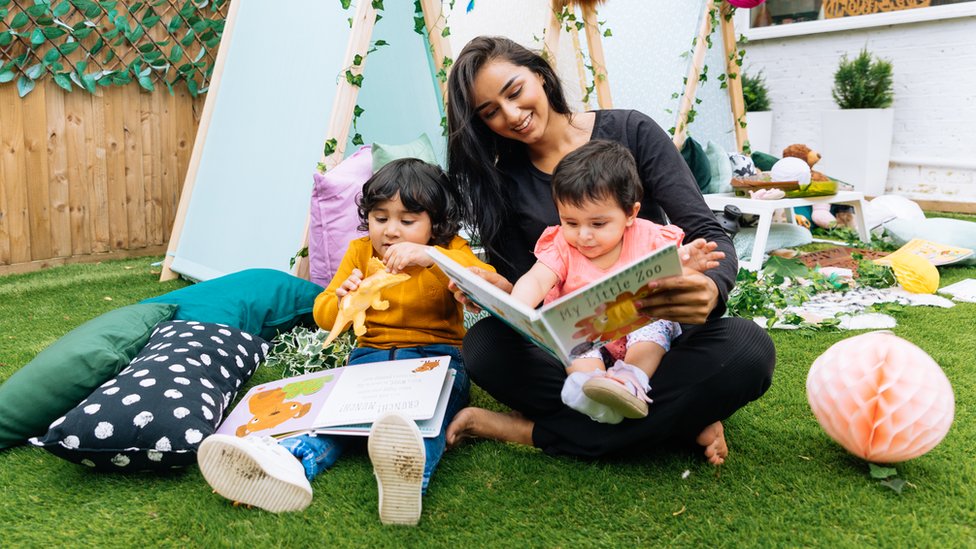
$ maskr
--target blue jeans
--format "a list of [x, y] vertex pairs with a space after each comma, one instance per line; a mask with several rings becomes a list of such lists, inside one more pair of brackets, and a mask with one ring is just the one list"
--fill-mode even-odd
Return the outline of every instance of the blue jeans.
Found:
[[[460, 409], [467, 405], [469, 397], [470, 381], [464, 368], [459, 348], [444, 344], [437, 344], [420, 347], [387, 349], [358, 347], [353, 350], [347, 365], [365, 364], [393, 360], [420, 358], [446, 355], [451, 357], [449, 367], [456, 373], [441, 430], [437, 436], [424, 439], [426, 459], [424, 468], [422, 490], [425, 494], [430, 479], [446, 447], [446, 427]], [[278, 443], [287, 449], [301, 461], [307, 478], [310, 482], [320, 473], [334, 465], [352, 438], [347, 436], [319, 435], [310, 435], [306, 434], [282, 440]]]

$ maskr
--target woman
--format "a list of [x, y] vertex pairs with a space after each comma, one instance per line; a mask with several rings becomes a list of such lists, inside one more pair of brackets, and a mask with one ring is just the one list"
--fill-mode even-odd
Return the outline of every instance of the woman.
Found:
[[546, 227], [560, 223], [550, 190], [551, 173], [563, 157], [591, 139], [614, 139], [629, 148], [636, 160], [644, 188], [644, 201], [639, 216], [661, 224], [669, 220], [684, 230], [689, 241], [699, 238], [716, 242], [727, 258], [705, 274], [686, 268], [682, 275], [652, 283], [654, 293], [637, 305], [652, 316], [682, 323], [684, 331], [673, 343], [654, 377], [654, 402], [647, 417], [613, 425], [599, 424], [564, 405], [559, 395], [567, 375], [562, 364], [493, 317], [481, 320], [468, 332], [461, 351], [472, 380], [515, 412], [503, 414], [476, 408], [462, 409], [447, 430], [449, 445], [474, 436], [533, 445], [548, 453], [595, 457], [637, 447], [651, 447], [670, 440], [698, 442], [710, 463], [722, 464], [728, 452], [721, 421], [769, 389], [776, 355], [767, 333], [746, 319], [721, 318], [738, 269], [734, 248], [705, 203], [689, 169], [665, 132], [643, 113], [621, 110], [574, 113], [569, 109], [556, 74], [544, 59], [508, 39], [478, 36], [458, 55], [449, 80], [449, 174], [470, 201], [469, 222], [477, 231], [498, 274], [482, 273], [487, 280], [506, 290], [536, 262], [531, 250]]

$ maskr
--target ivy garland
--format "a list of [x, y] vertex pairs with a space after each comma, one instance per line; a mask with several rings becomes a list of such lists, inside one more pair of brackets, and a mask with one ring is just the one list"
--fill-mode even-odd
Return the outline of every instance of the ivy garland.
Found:
[[[562, 25], [566, 32], [571, 32], [575, 29], [578, 32], [585, 29], [585, 22], [579, 19], [574, 12], [570, 10], [569, 4], [562, 6], [561, 11], [555, 14], [558, 21]], [[584, 67], [589, 71], [591, 78], [585, 88], [585, 92], [581, 100], [582, 104], [589, 105], [590, 96], [594, 93], [596, 87], [597, 81], [602, 81], [606, 79], [606, 75], [602, 73], [598, 74], [591, 58], [587, 64], [587, 55], [581, 51], [584, 58]], [[602, 30], [602, 37], [610, 37], [613, 35], [610, 28], [604, 28], [607, 21], [598, 21], [598, 28]]]
[[[386, 40], [380, 39], [373, 42], [368, 50], [362, 54], [356, 54], [351, 65], [343, 69], [337, 80], [345, 79], [349, 84], [358, 88], [362, 88], [364, 76], [360, 70], [358, 74], [353, 70], [361, 68], [366, 56], [382, 47], [390, 45]], [[427, 35], [426, 24], [420, 0], [414, 0], [414, 31], [423, 36]], [[352, 144], [358, 146], [364, 144], [363, 136], [358, 132], [358, 120], [367, 111], [357, 104], [354, 108], [352, 123], [353, 129]], [[448, 73], [453, 62], [452, 58], [445, 56], [442, 59], [442, 67], [435, 75], [439, 82], [443, 83], [447, 81]], [[335, 153], [338, 147], [337, 139], [333, 137], [326, 141], [323, 148], [323, 153], [326, 158]], [[445, 21], [441, 36], [447, 38], [450, 34], [450, 28], [446, 23], [447, 19], [442, 11], [438, 22]], [[383, 0], [371, 0], [373, 8], [378, 11], [384, 10]], [[447, 136], [447, 117], [442, 115], [441, 124], [443, 134]], [[352, 4], [352, 0], [339, 0], [343, 9], [348, 11]], [[324, 163], [318, 163], [318, 170], [324, 173], [325, 169]], [[448, 9], [453, 9], [455, 0], [450, 0]], [[382, 14], [377, 12], [376, 21], [382, 20]], [[353, 21], [351, 17], [347, 20], [351, 29]]]
[[153, 92], [156, 83], [163, 83], [172, 95], [176, 85], [183, 81], [194, 98], [208, 89], [215, 62], [215, 54], [225, 23], [227, 0], [158, 0], [133, 2], [81, 0], [0, 0], [0, 84], [16, 80], [19, 94], [22, 98], [33, 90], [38, 80], [49, 74], [58, 86], [70, 92], [75, 86], [94, 94], [98, 86], [123, 86], [135, 81], [144, 89]]
[[[720, 89], [727, 89], [730, 80], [737, 78], [740, 73], [744, 61], [745, 49], [738, 49], [728, 53], [728, 60], [735, 63], [739, 70], [735, 73], [726, 71], [720, 74], [716, 79], [720, 84]], [[708, 50], [713, 47], [713, 36], [719, 26], [720, 9], [721, 0], [712, 5], [709, 12], [710, 24], [710, 32], [705, 38]], [[684, 129], [694, 121], [697, 115], [695, 105], [701, 104], [702, 100], [696, 96], [684, 124], [680, 129]], [[708, 79], [708, 65], [703, 63], [701, 70], [698, 76], [699, 84], [704, 84]], [[698, 41], [697, 35], [692, 41], [690, 49], [681, 53], [682, 57], [691, 58]], [[737, 7], [730, 5], [724, 16], [725, 21], [729, 22], [735, 14]], [[682, 79], [682, 91], [674, 92], [670, 98], [679, 100], [688, 81], [687, 76]], [[736, 122], [742, 129], [746, 127], [745, 115], [741, 115]], [[669, 134], [673, 136], [679, 128], [673, 126], [668, 129]], [[740, 34], [739, 43], [746, 44], [746, 38]], [[666, 112], [673, 114], [672, 109], [667, 109]]]

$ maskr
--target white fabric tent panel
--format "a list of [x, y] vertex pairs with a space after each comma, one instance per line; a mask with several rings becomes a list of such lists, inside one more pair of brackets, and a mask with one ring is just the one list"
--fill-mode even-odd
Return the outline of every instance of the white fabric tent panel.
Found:
[[[355, 9], [343, 10], [338, 1], [291, 0], [286, 4], [271, 0], [234, 0], [240, 3], [230, 42], [221, 45], [229, 48], [216, 94], [215, 102], [187, 212], [171, 269], [192, 279], [205, 280], [247, 268], [268, 268], [289, 271], [289, 260], [301, 245], [312, 188], [312, 173], [320, 159], [350, 30], [348, 21]], [[290, 24], [288, 35], [276, 35], [267, 18], [281, 9], [301, 17], [288, 16]]]
[[[704, 0], [656, 0], [652, 2], [630, 1], [607, 2], [598, 8], [599, 20], [606, 21], [604, 29], [611, 29], [612, 36], [602, 38], [614, 107], [636, 109], [650, 116], [666, 131], [675, 125], [680, 100], [671, 97], [676, 92], [681, 93], [691, 60], [690, 50], [699, 31], [705, 4]], [[725, 72], [726, 63], [721, 31], [717, 27], [712, 36], [712, 48], [707, 51], [705, 63], [708, 67], [707, 81], [700, 84], [696, 94], [702, 101], [694, 107], [698, 114], [689, 128], [689, 135], [703, 145], [711, 139], [730, 152], [735, 148], [734, 128], [728, 91], [720, 86], [718, 76]]]

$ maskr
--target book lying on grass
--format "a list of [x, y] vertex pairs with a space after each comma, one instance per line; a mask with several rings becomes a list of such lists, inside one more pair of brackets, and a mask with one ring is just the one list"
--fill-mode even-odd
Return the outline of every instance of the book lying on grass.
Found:
[[435, 249], [429, 252], [435, 262], [458, 287], [483, 309], [502, 320], [539, 346], [567, 364], [575, 357], [590, 349], [620, 338], [655, 319], [638, 311], [632, 302], [648, 295], [647, 283], [656, 279], [677, 275], [682, 272], [676, 246], [672, 244], [652, 252], [620, 269], [538, 309], [526, 305]]
[[912, 239], [897, 250], [882, 258], [875, 260], [876, 263], [890, 266], [892, 259], [901, 254], [911, 253], [926, 259], [935, 266], [949, 265], [966, 259], [973, 255], [973, 250], [966, 248], [952, 246], [921, 239]]
[[452, 385], [449, 356], [379, 362], [342, 367], [283, 379], [259, 385], [248, 391], [219, 427], [216, 433], [240, 436], [252, 434], [281, 437], [312, 431], [341, 430], [343, 434], [367, 435], [372, 422], [385, 412], [395, 411], [421, 424], [423, 436], [434, 436], [438, 434]]

